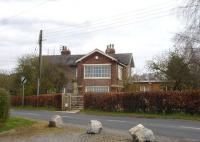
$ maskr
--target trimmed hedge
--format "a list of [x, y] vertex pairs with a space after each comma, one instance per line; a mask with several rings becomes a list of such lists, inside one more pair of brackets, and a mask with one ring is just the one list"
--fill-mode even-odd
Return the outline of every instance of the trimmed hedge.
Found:
[[5, 90], [0, 88], [0, 122], [5, 122], [9, 117], [9, 106], [10, 108], [9, 93]]
[[200, 114], [200, 91], [190, 91], [186, 92], [144, 92], [124, 93], [120, 93], [100, 94], [88, 93], [84, 94], [84, 108], [87, 109], [93, 109], [105, 111], [118, 111], [133, 112], [137, 112], [158, 113], [177, 113], [181, 112], [191, 114]]
[[[57, 108], [59, 110], [61, 110], [62, 98], [62, 94], [42, 94], [44, 95], [39, 95], [38, 98], [38, 106], [41, 107], [49, 107], [51, 106]], [[26, 106], [30, 106], [37, 107], [37, 96], [25, 96], [24, 101], [24, 105]], [[21, 106], [22, 104], [22, 96], [12, 96], [11, 99], [11, 105], [14, 106]]]

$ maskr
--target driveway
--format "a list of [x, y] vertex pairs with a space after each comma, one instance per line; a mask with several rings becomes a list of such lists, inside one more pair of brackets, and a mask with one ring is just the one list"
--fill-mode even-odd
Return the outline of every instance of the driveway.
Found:
[[85, 126], [87, 125], [88, 121], [93, 119], [101, 121], [103, 125], [103, 127], [117, 130], [126, 131], [127, 131], [132, 127], [141, 123], [142, 124], [146, 127], [152, 129], [155, 134], [155, 135], [185, 139], [190, 139], [199, 140], [200, 142], [200, 122], [196, 121], [179, 120], [163, 119], [149, 119], [143, 118], [123, 117], [99, 116], [92, 115], [78, 114], [72, 114], [64, 112], [43, 111], [37, 111], [17, 110], [12, 110], [11, 113], [12, 116], [20, 116], [35, 119], [43, 120], [47, 120], [48, 121], [51, 116], [56, 114], [62, 116], [63, 120], [65, 123], [82, 125]]

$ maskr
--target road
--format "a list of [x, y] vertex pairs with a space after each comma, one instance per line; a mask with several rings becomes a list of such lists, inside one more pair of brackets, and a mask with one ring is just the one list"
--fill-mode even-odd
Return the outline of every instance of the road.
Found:
[[196, 121], [179, 120], [163, 119], [149, 119], [143, 118], [123, 117], [99, 116], [82, 114], [74, 114], [63, 112], [43, 111], [37, 111], [17, 110], [12, 110], [11, 113], [12, 116], [20, 116], [35, 119], [43, 120], [47, 120], [48, 121], [51, 116], [56, 114], [62, 116], [64, 122], [66, 123], [82, 125], [87, 126], [89, 120], [98, 120], [102, 122], [103, 126], [103, 127], [112, 129], [119, 130], [127, 131], [132, 127], [139, 124], [143, 124], [146, 127], [152, 129], [155, 135], [180, 138], [185, 139], [192, 139], [199, 140], [200, 142], [200, 122]]

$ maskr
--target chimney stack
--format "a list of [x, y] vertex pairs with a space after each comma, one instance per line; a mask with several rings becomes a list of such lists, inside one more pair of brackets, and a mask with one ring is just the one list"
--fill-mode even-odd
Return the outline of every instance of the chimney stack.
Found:
[[61, 55], [65, 55], [66, 56], [71, 54], [71, 51], [66, 47], [68, 46], [62, 46], [61, 53]]
[[108, 46], [107, 44], [107, 48], [105, 52], [107, 54], [115, 54], [114, 44], [109, 44]]

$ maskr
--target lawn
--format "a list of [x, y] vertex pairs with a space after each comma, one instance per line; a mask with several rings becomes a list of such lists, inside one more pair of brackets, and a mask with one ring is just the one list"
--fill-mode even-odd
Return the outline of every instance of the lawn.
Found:
[[6, 131], [20, 127], [29, 126], [37, 122], [35, 121], [29, 120], [24, 118], [16, 117], [12, 117], [10, 118], [4, 123], [0, 123], [0, 133]]
[[13, 106], [10, 108], [17, 110], [45, 110], [52, 111], [56, 111], [56, 108], [51, 106], [49, 107], [45, 106], [47, 107], [40, 107], [26, 106]]
[[192, 115], [181, 113], [165, 114], [154, 114], [150, 113], [134, 112], [108, 112], [97, 110], [90, 110], [86, 109], [88, 110], [81, 110], [80, 113], [85, 114], [96, 115], [113, 116], [125, 116], [130, 117], [147, 118], [152, 118], [169, 119], [178, 119], [189, 120], [200, 121], [200, 115]]

